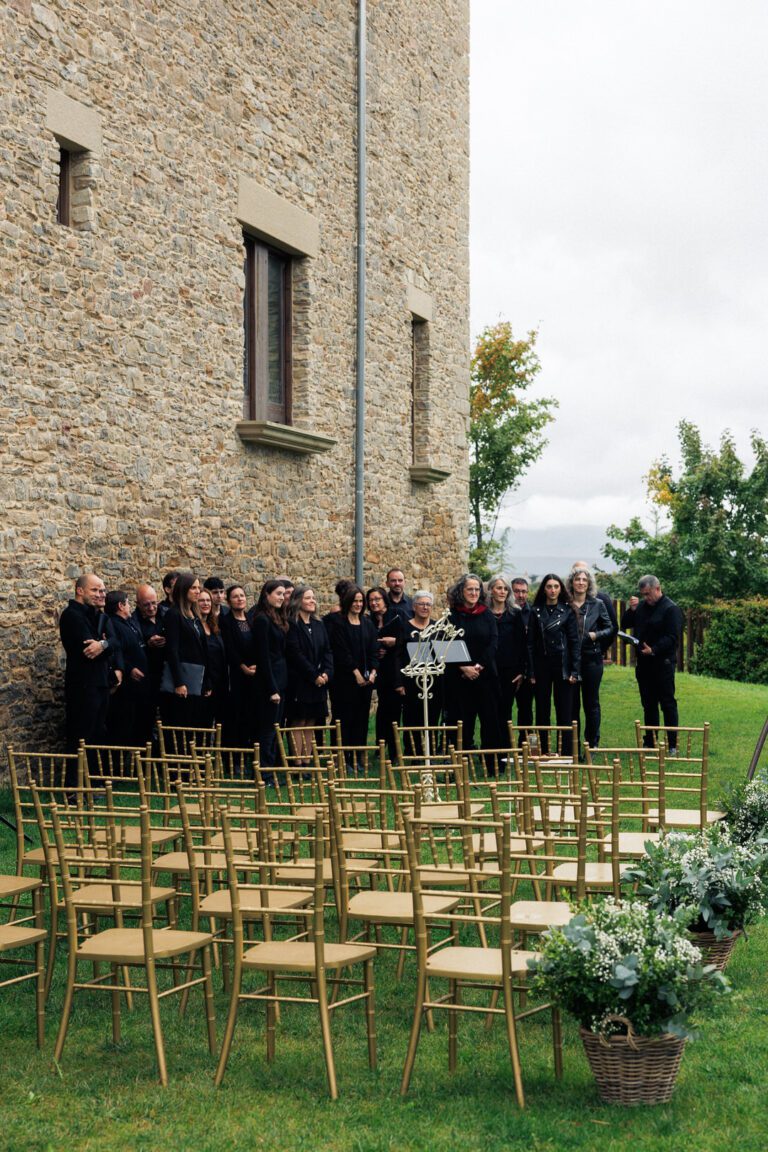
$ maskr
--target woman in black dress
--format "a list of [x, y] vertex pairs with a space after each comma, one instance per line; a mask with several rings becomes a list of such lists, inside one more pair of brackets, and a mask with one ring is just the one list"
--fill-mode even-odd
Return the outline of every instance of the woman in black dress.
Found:
[[[378, 638], [376, 628], [369, 618], [363, 616], [364, 599], [362, 588], [353, 584], [342, 594], [340, 619], [334, 626], [331, 637], [334, 666], [334, 687], [333, 698], [334, 720], [340, 721], [343, 745], [362, 748], [366, 745], [373, 687], [376, 683], [378, 668]], [[358, 753], [356, 767], [361, 770], [364, 760], [362, 754]], [[354, 769], [353, 757], [350, 753], [347, 757], [347, 766]]]
[[376, 717], [376, 742], [385, 741], [390, 759], [395, 759], [396, 747], [393, 725], [401, 723], [405, 690], [400, 672], [402, 650], [404, 642], [403, 617], [387, 603], [385, 590], [380, 587], [373, 587], [366, 592], [366, 604], [369, 616], [377, 630], [379, 667], [376, 683], [378, 702]]
[[228, 708], [229, 684], [226, 654], [224, 644], [219, 625], [220, 620], [218, 603], [214, 604], [210, 591], [202, 587], [198, 600], [198, 612], [206, 637], [208, 661], [208, 678], [211, 691], [205, 699], [208, 720], [206, 726], [226, 722]]
[[310, 763], [313, 729], [325, 725], [328, 708], [328, 686], [333, 674], [333, 658], [325, 626], [316, 614], [317, 602], [314, 591], [310, 586], [299, 585], [294, 589], [289, 609], [289, 627], [286, 644], [290, 691], [288, 706], [288, 722], [293, 730], [296, 750], [300, 763]]
[[245, 591], [241, 585], [231, 585], [225, 592], [230, 611], [220, 619], [220, 627], [224, 642], [229, 670], [230, 688], [230, 713], [224, 740], [226, 746], [240, 748], [252, 748], [257, 738], [256, 653], [254, 638], [246, 611], [247, 599]]
[[527, 650], [526, 635], [521, 613], [515, 604], [511, 584], [504, 576], [499, 574], [488, 580], [486, 603], [496, 620], [498, 632], [498, 646], [496, 658], [498, 689], [499, 721], [499, 747], [507, 747], [509, 739], [509, 727], [515, 695], [526, 671], [527, 661]]
[[452, 725], [461, 720], [463, 725], [463, 744], [466, 749], [475, 748], [474, 735], [475, 727], [478, 717], [480, 722], [482, 748], [494, 749], [498, 746], [498, 717], [496, 667], [496, 653], [498, 642], [498, 631], [495, 618], [485, 604], [481, 602], [482, 582], [473, 572], [462, 576], [448, 591], [449, 619], [454, 626], [463, 630], [463, 640], [469, 652], [469, 661], [461, 664], [450, 663], [446, 666], [445, 681], [445, 702], [447, 722]]
[[251, 626], [253, 634], [256, 660], [257, 729], [260, 748], [261, 763], [267, 767], [276, 765], [276, 742], [275, 725], [284, 723], [288, 674], [286, 656], [286, 640], [288, 628], [287, 614], [284, 607], [285, 589], [282, 580], [271, 579], [265, 582], [260, 592]]
[[[551, 703], [553, 697], [557, 726], [567, 726], [572, 722], [573, 688], [579, 677], [579, 646], [576, 619], [568, 603], [568, 597], [562, 580], [555, 573], [548, 573], [542, 580], [533, 603], [528, 635], [528, 652], [529, 672], [536, 705], [536, 726], [550, 725]], [[565, 755], [571, 755], [572, 745], [570, 734], [565, 734], [562, 750]], [[547, 732], [542, 732], [540, 738], [542, 752], [548, 752]]]
[[171, 606], [165, 614], [163, 621], [166, 640], [166, 686], [161, 692], [161, 712], [164, 723], [173, 726], [205, 728], [207, 709], [205, 696], [210, 690], [207, 671], [208, 658], [206, 636], [197, 612], [197, 604], [201, 588], [200, 581], [193, 573], [182, 572], [173, 585]]

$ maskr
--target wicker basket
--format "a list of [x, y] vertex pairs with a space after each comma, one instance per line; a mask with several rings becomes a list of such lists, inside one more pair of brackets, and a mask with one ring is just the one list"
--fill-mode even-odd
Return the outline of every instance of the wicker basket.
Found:
[[727, 964], [737, 940], [743, 934], [741, 930], [736, 930], [732, 936], [724, 939], [718, 940], [712, 931], [691, 932], [690, 935], [693, 942], [702, 951], [702, 963], [707, 964], [714, 964], [721, 972]]
[[622, 1017], [610, 1017], [626, 1025], [627, 1034], [607, 1036], [596, 1034], [582, 1027], [580, 1032], [586, 1055], [595, 1078], [601, 1100], [606, 1103], [630, 1106], [666, 1103], [671, 1098], [685, 1045], [685, 1039], [668, 1033], [649, 1038], [637, 1036], [628, 1020]]

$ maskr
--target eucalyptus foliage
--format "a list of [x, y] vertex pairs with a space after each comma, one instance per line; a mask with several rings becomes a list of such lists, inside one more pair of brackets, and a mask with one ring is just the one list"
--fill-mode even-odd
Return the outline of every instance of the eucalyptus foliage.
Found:
[[709, 930], [719, 939], [725, 939], [761, 917], [768, 906], [768, 852], [764, 843], [742, 844], [736, 842], [726, 826], [715, 824], [699, 832], [666, 831], [657, 844], [646, 843], [645, 856], [625, 870], [622, 879], [637, 886], [637, 893], [651, 908], [680, 916], [692, 931]]
[[728, 990], [727, 980], [710, 965], [701, 965], [701, 952], [690, 939], [683, 920], [636, 901], [620, 902], [610, 898], [584, 906], [565, 927], [549, 930], [543, 937], [539, 958], [530, 961], [535, 988], [578, 1019], [582, 1026], [596, 1033], [610, 1033], [620, 1026], [609, 1018], [619, 1015], [629, 1020], [638, 1036], [654, 1036], [664, 1032], [688, 1037], [691, 1014], [710, 997]]
[[725, 821], [733, 841], [738, 844], [753, 845], [757, 840], [768, 842], [768, 778], [761, 772], [751, 780], [741, 782], [733, 786], [727, 791], [721, 806], [725, 814]]

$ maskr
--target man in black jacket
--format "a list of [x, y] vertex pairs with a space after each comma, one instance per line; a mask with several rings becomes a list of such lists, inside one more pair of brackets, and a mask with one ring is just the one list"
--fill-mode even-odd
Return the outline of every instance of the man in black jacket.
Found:
[[[679, 724], [677, 702], [675, 696], [675, 675], [677, 648], [682, 628], [682, 617], [679, 607], [663, 593], [659, 580], [653, 574], [640, 577], [638, 588], [643, 603], [635, 596], [630, 598], [628, 609], [622, 614], [621, 629], [632, 628], [634, 637], [639, 643], [636, 649], [636, 676], [644, 713], [644, 724], [658, 729], [660, 707], [667, 727], [674, 730]], [[677, 750], [677, 733], [671, 730], [668, 734], [669, 755], [675, 755]], [[653, 747], [653, 733], [645, 732], [644, 744]]]
[[391, 568], [386, 575], [387, 601], [392, 610], [401, 617], [403, 626], [407, 625], [413, 614], [412, 602], [410, 597], [404, 591], [405, 580], [403, 572], [400, 568]]
[[114, 682], [118, 684], [122, 681], [122, 659], [112, 625], [104, 612], [105, 585], [97, 575], [89, 574], [78, 577], [75, 586], [75, 596], [61, 614], [59, 626], [61, 640], [67, 656], [65, 676], [66, 752], [77, 752], [81, 739], [90, 744], [105, 744], [110, 682], [110, 672], [114, 672]]

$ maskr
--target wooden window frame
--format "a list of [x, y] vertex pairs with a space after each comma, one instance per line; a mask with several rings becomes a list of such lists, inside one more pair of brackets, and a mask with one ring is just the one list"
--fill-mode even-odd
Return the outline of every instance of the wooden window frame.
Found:
[[[286, 253], [265, 243], [244, 231], [245, 262], [244, 319], [244, 416], [247, 421], [263, 420], [287, 426], [291, 425], [292, 399], [292, 258]], [[270, 259], [280, 263], [282, 282], [280, 287], [279, 344], [283, 403], [279, 405], [269, 401], [269, 271]]]

